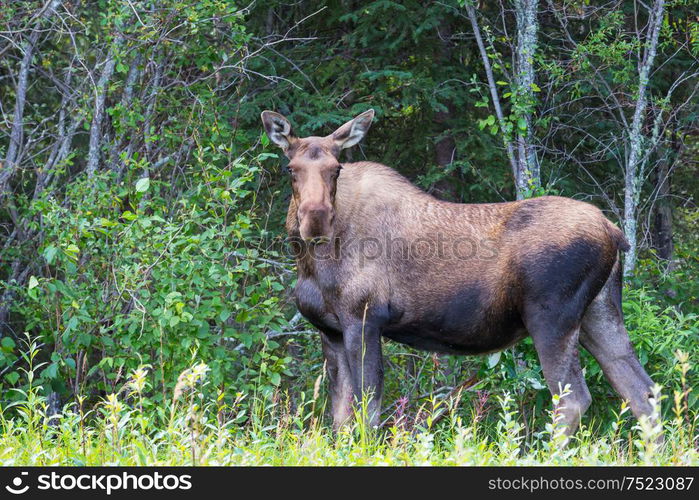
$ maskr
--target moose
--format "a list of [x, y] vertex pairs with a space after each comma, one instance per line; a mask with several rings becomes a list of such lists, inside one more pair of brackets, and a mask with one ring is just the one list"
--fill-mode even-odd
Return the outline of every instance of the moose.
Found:
[[261, 117], [267, 137], [287, 155], [292, 194], [285, 222], [290, 238], [295, 242], [298, 278], [294, 293], [298, 310], [319, 330], [330, 388], [333, 425], [336, 430], [351, 420], [356, 404], [362, 404], [365, 417], [372, 426], [379, 424], [383, 383], [382, 336], [426, 351], [470, 355], [491, 353], [505, 349], [529, 335], [533, 341], [550, 392], [557, 395], [569, 387], [558, 408], [568, 436], [575, 431], [592, 400], [581, 370], [579, 343], [592, 354], [615, 390], [628, 402], [636, 418], [653, 413], [650, 400], [653, 383], [638, 360], [625, 329], [621, 306], [620, 251], [629, 250], [624, 234], [593, 205], [568, 198], [548, 196], [503, 203], [463, 204], [438, 200], [386, 165], [367, 161], [340, 163], [340, 152], [359, 143], [369, 129], [375, 114], [370, 108], [325, 137], [296, 137], [287, 118], [273, 111], [263, 111]]

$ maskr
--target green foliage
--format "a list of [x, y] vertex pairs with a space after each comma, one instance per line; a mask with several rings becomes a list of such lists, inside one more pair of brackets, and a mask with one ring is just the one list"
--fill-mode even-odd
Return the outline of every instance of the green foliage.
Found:
[[[274, 251], [261, 246], [262, 220], [247, 204], [253, 196], [260, 170], [255, 160], [251, 164], [237, 162], [228, 169], [202, 165], [189, 173], [193, 186], [174, 201], [167, 198], [167, 185], [161, 181], [142, 178], [131, 184], [116, 183], [112, 175], [103, 175], [94, 182], [83, 179], [70, 185], [63, 199], [43, 197], [29, 208], [41, 216], [45, 244], [40, 250], [46, 270], [43, 278], [32, 277], [26, 289], [19, 289], [16, 310], [25, 320], [25, 327], [52, 348], [50, 361], [40, 374], [40, 382], [65, 395], [71, 391], [87, 395], [111, 391], [124, 375], [144, 362], [157, 366], [151, 385], [163, 391], [172, 389], [179, 374], [194, 357], [209, 364], [211, 380], [216, 387], [233, 387], [237, 391], [270, 391], [287, 371], [288, 358], [278, 352], [278, 342], [267, 339], [267, 334], [282, 330], [286, 325], [280, 293], [288, 284], [288, 275], [270, 272], [270, 265], [259, 261], [260, 251], [272, 258]], [[12, 356], [12, 339], [5, 338], [1, 346]], [[12, 383], [14, 374], [4, 379]]]

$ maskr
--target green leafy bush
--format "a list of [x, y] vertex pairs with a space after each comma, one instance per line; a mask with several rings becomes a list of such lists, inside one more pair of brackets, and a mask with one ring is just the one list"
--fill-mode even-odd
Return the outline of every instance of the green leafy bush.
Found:
[[[38, 382], [63, 395], [91, 395], [113, 391], [125, 375], [145, 363], [153, 366], [151, 385], [156, 389], [156, 400], [173, 387], [180, 372], [195, 359], [209, 364], [212, 386], [234, 392], [269, 391], [280, 384], [289, 360], [269, 334], [283, 330], [287, 325], [284, 313], [284, 292], [292, 278], [290, 273], [279, 273], [270, 259], [277, 258], [283, 267], [287, 263], [260, 239], [264, 219], [250, 207], [261, 172], [256, 160], [250, 163], [237, 162], [230, 168], [209, 167], [190, 172], [191, 188], [171, 199], [167, 182], [146, 177], [127, 184], [116, 182], [113, 175], [102, 175], [94, 181], [82, 180], [69, 184], [63, 197], [43, 197], [29, 208], [39, 214], [45, 243], [41, 251], [45, 277], [31, 277], [26, 288], [17, 290], [16, 312], [25, 319], [25, 329], [38, 336], [47, 347], [49, 357]], [[1, 340], [5, 364], [16, 356], [16, 345], [9, 336]], [[19, 380], [16, 369], [5, 374], [4, 385], [14, 385]]]

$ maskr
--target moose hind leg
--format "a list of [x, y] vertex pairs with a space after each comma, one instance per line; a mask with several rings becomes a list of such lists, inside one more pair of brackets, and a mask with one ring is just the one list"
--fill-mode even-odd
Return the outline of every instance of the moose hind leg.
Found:
[[527, 328], [533, 339], [547, 384], [552, 395], [560, 394], [565, 387], [569, 386], [570, 392], [562, 398], [556, 411], [560, 412], [566, 435], [570, 436], [577, 430], [582, 416], [591, 403], [591, 397], [582, 373], [579, 357], [578, 339], [580, 330], [578, 324], [565, 330], [556, 325], [556, 320], [546, 321], [542, 319], [530, 319], [527, 323]]
[[614, 273], [610, 279], [599, 294], [588, 307], [582, 321], [581, 343], [597, 360], [610, 383], [623, 399], [627, 400], [636, 418], [653, 413], [649, 399], [654, 383], [642, 367], [635, 353], [624, 325], [620, 301], [620, 284]]

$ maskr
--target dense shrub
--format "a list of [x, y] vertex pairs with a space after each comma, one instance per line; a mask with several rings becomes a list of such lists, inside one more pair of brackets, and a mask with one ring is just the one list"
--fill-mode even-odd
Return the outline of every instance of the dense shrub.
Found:
[[[251, 203], [260, 177], [260, 166], [254, 158], [250, 163], [237, 162], [230, 168], [205, 167], [191, 172], [191, 187], [173, 199], [165, 182], [143, 178], [131, 183], [118, 183], [108, 174], [91, 181], [80, 179], [70, 184], [62, 196], [43, 197], [28, 208], [40, 216], [44, 242], [41, 252], [43, 277], [30, 277], [27, 286], [17, 290], [15, 312], [23, 318], [25, 330], [40, 338], [48, 363], [40, 373], [39, 383], [65, 397], [111, 392], [125, 377], [143, 363], [151, 366], [151, 384], [158, 394], [171, 390], [179, 374], [195, 360], [208, 364], [212, 385], [223, 391], [267, 391], [280, 384], [289, 360], [270, 336], [288, 327], [284, 314], [285, 290], [293, 278], [282, 259], [264, 236], [265, 219]], [[10, 367], [18, 356], [16, 342], [5, 336], [0, 366]], [[5, 387], [15, 385], [20, 375], [11, 367], [4, 376]]]

